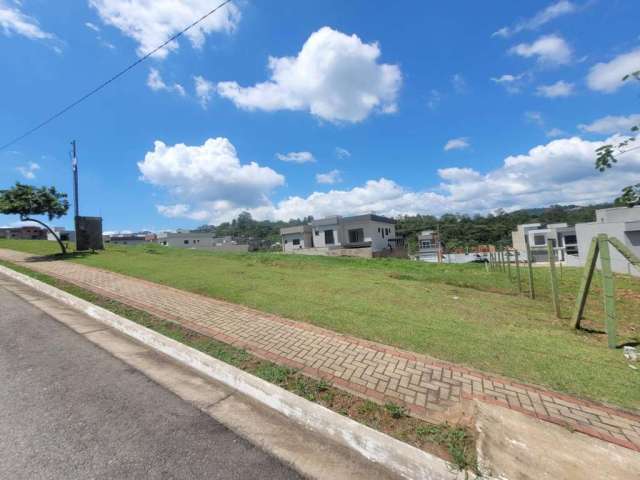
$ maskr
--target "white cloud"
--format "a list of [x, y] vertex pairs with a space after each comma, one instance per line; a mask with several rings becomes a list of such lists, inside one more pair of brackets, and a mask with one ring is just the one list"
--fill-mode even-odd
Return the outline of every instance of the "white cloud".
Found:
[[545, 124], [544, 119], [541, 113], [536, 111], [526, 111], [524, 114], [525, 120], [536, 125], [540, 127], [544, 127]]
[[33, 40], [53, 40], [57, 38], [54, 35], [41, 29], [37, 20], [30, 16], [23, 13], [20, 9], [20, 4], [14, 3], [14, 6], [10, 6], [5, 0], [0, 0], [0, 28], [5, 35], [10, 36], [14, 34], [20, 35]]
[[534, 42], [530, 44], [524, 43], [519, 44], [511, 48], [508, 52], [527, 58], [536, 57], [539, 64], [558, 65], [567, 64], [571, 61], [572, 55], [572, 51], [570, 47], [564, 39], [557, 35], [547, 35], [539, 38]]
[[26, 165], [22, 166], [18, 166], [16, 169], [21, 173], [24, 178], [29, 179], [35, 179], [36, 173], [40, 168], [39, 164], [34, 162], [30, 162]]
[[[281, 219], [302, 218], [309, 215], [319, 218], [334, 214], [353, 215], [373, 212], [393, 216], [404, 214], [484, 213], [500, 208], [510, 210], [542, 206], [557, 203], [588, 204], [610, 201], [618, 195], [622, 187], [629, 184], [629, 177], [640, 177], [640, 150], [629, 152], [616, 167], [602, 174], [594, 168], [595, 149], [604, 144], [618, 141], [620, 137], [591, 142], [575, 137], [557, 139], [530, 149], [526, 154], [507, 156], [500, 167], [483, 174], [471, 168], [452, 167], [439, 170], [440, 183], [436, 188], [413, 190], [386, 178], [368, 181], [352, 189], [312, 193], [306, 196], [291, 196], [277, 202], [270, 201], [268, 194], [271, 189], [282, 184], [284, 179], [269, 169], [272, 181], [265, 185], [247, 187], [243, 181], [239, 190], [250, 192], [247, 199], [237, 197], [238, 183], [219, 189], [219, 182], [230, 175], [202, 175], [200, 166], [193, 168], [193, 159], [181, 165], [167, 159], [161, 162], [161, 175], [154, 183], [170, 188], [179, 198], [175, 204], [159, 206], [165, 214], [216, 223], [234, 218], [243, 210], [248, 210], [255, 219]], [[201, 149], [205, 147], [166, 147], [160, 141], [155, 152], [149, 152], [143, 164], [156, 164], [148, 157], [157, 155], [161, 158], [176, 156], [201, 157], [188, 149]], [[247, 166], [240, 166], [233, 148], [226, 139], [216, 139], [232, 149], [233, 171]], [[265, 178], [265, 174], [257, 174], [256, 178]]]
[[546, 136], [552, 138], [559, 137], [567, 134], [566, 133], [566, 132], [561, 129], [557, 128], [552, 128], [544, 133]]
[[175, 83], [172, 85], [167, 85], [162, 78], [160, 72], [154, 68], [150, 68], [149, 74], [147, 80], [147, 84], [151, 90], [156, 91], [160, 91], [173, 92], [178, 94], [185, 97], [186, 93], [182, 85]]
[[587, 77], [587, 84], [590, 89], [610, 94], [626, 84], [635, 83], [635, 80], [622, 81], [623, 77], [640, 69], [640, 47], [624, 54], [619, 55], [609, 62], [605, 63], [598, 63], [591, 68]]
[[169, 146], [160, 141], [155, 141], [153, 151], [147, 152], [143, 161], [138, 163], [142, 180], [167, 190], [171, 196], [178, 200], [175, 205], [158, 205], [160, 213], [171, 216], [181, 216], [201, 220], [207, 217], [216, 218], [229, 212], [269, 205], [268, 195], [276, 188], [284, 184], [284, 177], [268, 167], [262, 167], [256, 163], [241, 164], [235, 148], [227, 138], [209, 138], [203, 145], [191, 146], [180, 144]]
[[337, 147], [336, 146], [335, 151], [336, 157], [340, 159], [345, 159], [351, 157], [351, 152], [345, 148]]
[[572, 95], [574, 92], [574, 84], [560, 80], [553, 84], [547, 85], [541, 85], [537, 87], [537, 95], [549, 98], [566, 97]]
[[95, 32], [100, 32], [100, 28], [96, 25], [91, 22], [85, 22], [85, 26]]
[[462, 94], [467, 93], [468, 89], [466, 81], [462, 75], [457, 73], [452, 76], [451, 81], [453, 87], [456, 93]]
[[392, 113], [397, 110], [396, 99], [402, 78], [399, 66], [378, 63], [381, 52], [377, 43], [364, 44], [356, 35], [348, 36], [327, 26], [311, 34], [296, 57], [270, 57], [268, 66], [271, 73], [270, 80], [248, 87], [242, 87], [234, 81], [218, 82], [218, 93], [234, 102], [237, 107], [249, 110], [275, 111], [280, 110], [308, 110], [312, 115], [331, 122], [360, 122], [373, 113]]
[[582, 124], [578, 125], [579, 129], [586, 132], [601, 134], [628, 133], [633, 126], [640, 125], [640, 114], [633, 114], [628, 116], [606, 116], [598, 119], [589, 124]]
[[470, 146], [468, 137], [460, 137], [458, 138], [451, 139], [444, 145], [444, 151], [468, 149]]
[[320, 184], [334, 184], [342, 182], [341, 171], [335, 169], [325, 173], [316, 174], [316, 182]]
[[522, 90], [523, 84], [527, 77], [527, 73], [522, 73], [518, 75], [506, 74], [499, 77], [492, 77], [491, 80], [497, 84], [503, 86], [508, 93], [514, 94], [518, 93]]
[[430, 92], [429, 97], [427, 101], [427, 105], [430, 110], [436, 110], [441, 102], [442, 100], [442, 94], [436, 89], [432, 89]]
[[312, 153], [307, 151], [303, 151], [299, 152], [290, 152], [286, 154], [277, 153], [276, 156], [281, 161], [301, 164], [306, 163], [312, 163], [316, 161]]
[[[197, 18], [211, 10], [213, 6], [210, 0], [89, 0], [89, 4], [95, 8], [103, 22], [118, 29], [125, 35], [135, 40], [138, 45], [137, 53], [141, 56], [147, 53], [193, 22]], [[238, 7], [231, 2], [190, 30], [185, 34], [194, 48], [201, 48], [207, 35], [213, 32], [222, 32], [229, 33], [235, 30], [240, 20], [241, 15]], [[165, 58], [169, 52], [178, 50], [179, 46], [178, 42], [174, 41], [155, 54], [155, 58]]]
[[215, 87], [214, 83], [208, 80], [201, 76], [194, 76], [194, 82], [196, 94], [203, 109], [207, 109], [209, 103], [212, 95], [215, 91]]
[[507, 37], [525, 30], [536, 30], [550, 21], [561, 16], [575, 12], [577, 9], [574, 3], [567, 0], [561, 0], [550, 5], [531, 18], [521, 21], [513, 27], [504, 27], [493, 33], [492, 36], [496, 36]]

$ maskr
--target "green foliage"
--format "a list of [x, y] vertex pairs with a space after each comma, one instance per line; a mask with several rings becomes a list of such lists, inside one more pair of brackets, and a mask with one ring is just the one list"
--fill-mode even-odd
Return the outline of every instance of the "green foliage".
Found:
[[37, 188], [29, 185], [25, 185], [18, 182], [15, 186], [10, 189], [0, 191], [0, 213], [11, 215], [19, 215], [22, 221], [33, 215], [47, 215], [50, 220], [61, 217], [67, 213], [69, 207], [69, 203], [66, 199], [67, 195], [57, 191], [55, 187], [43, 187]]
[[439, 230], [443, 243], [448, 249], [469, 247], [485, 244], [504, 246], [511, 244], [511, 233], [519, 224], [530, 223], [551, 223], [566, 222], [570, 224], [595, 221], [595, 209], [612, 206], [609, 204], [582, 207], [573, 205], [562, 206], [556, 204], [546, 208], [520, 210], [508, 213], [502, 210], [485, 216], [479, 215], [474, 216], [449, 214], [444, 215], [439, 218], [429, 215], [406, 216], [398, 219], [396, 230], [405, 235], [409, 244], [409, 253], [415, 253], [416, 247], [416, 234], [423, 230]]
[[400, 405], [396, 404], [392, 402], [385, 403], [385, 410], [390, 414], [393, 419], [399, 419], [408, 416], [406, 408]]
[[[640, 125], [633, 125], [630, 130], [633, 135], [628, 136], [616, 144], [606, 144], [596, 149], [596, 157], [595, 166], [600, 172], [604, 172], [618, 162], [618, 157], [630, 151], [640, 148], [639, 146], [627, 148], [629, 145], [637, 140], [636, 133], [640, 131]], [[615, 199], [615, 205], [625, 205], [629, 207], [640, 205], [640, 183], [623, 188], [621, 196]], [[640, 81], [640, 69], [625, 75], [622, 79], [623, 82], [633, 79]]]

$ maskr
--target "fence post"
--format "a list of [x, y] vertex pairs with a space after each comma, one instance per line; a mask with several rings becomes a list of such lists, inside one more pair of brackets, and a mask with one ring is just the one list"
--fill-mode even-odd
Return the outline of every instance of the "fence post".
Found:
[[508, 275], [509, 279], [511, 283], [513, 282], [512, 277], [511, 267], [510, 258], [510, 251], [508, 248], [506, 251], [506, 260]]
[[516, 272], [516, 276], [518, 287], [518, 291], [520, 294], [522, 293], [521, 276], [519, 258], [519, 253], [516, 249], [514, 254], [515, 256]]
[[501, 271], [504, 272], [505, 270], [504, 251], [503, 247], [502, 249], [501, 247], [500, 254], [500, 261]]
[[587, 256], [580, 285], [572, 319], [573, 324], [576, 329], [580, 329], [580, 321], [583, 315], [586, 304], [589, 289], [595, 268], [599, 249], [598, 240], [595, 236], [592, 240]]
[[550, 278], [552, 294], [552, 301], [555, 313], [557, 318], [560, 318], [560, 311], [559, 298], [558, 285], [555, 264], [555, 254], [552, 240], [548, 238], [547, 243], [547, 249], [549, 262], [550, 272]]
[[531, 299], [535, 299], [535, 292], [533, 278], [533, 272], [531, 254], [531, 249], [527, 238], [525, 241], [526, 245], [527, 259], [528, 269], [529, 291], [529, 295]]
[[615, 291], [613, 275], [611, 266], [611, 262], [608, 238], [606, 234], [598, 234], [598, 241], [601, 263], [601, 272], [602, 276], [605, 316], [605, 325], [608, 338], [608, 344], [609, 348], [615, 348], [617, 343], [615, 303]]

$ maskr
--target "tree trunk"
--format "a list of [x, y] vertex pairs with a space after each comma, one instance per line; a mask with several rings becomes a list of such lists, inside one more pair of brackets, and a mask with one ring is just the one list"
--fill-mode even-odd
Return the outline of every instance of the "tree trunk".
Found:
[[63, 255], [67, 253], [67, 252], [66, 248], [54, 230], [52, 229], [46, 224], [39, 220], [28, 217], [25, 217], [21, 219], [24, 221], [31, 221], [39, 224], [45, 227], [54, 237], [58, 243], [61, 249]]

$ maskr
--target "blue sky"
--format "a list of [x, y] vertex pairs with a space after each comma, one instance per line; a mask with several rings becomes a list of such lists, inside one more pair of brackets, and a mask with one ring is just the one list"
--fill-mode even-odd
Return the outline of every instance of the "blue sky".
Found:
[[[170, 49], [144, 63], [56, 121], [0, 153], [0, 186], [8, 186], [16, 181], [52, 185], [71, 193], [69, 141], [78, 140], [82, 214], [103, 216], [106, 230], [162, 229], [217, 223], [248, 209], [256, 218], [276, 219], [371, 212], [390, 215], [455, 212], [470, 213], [567, 203], [584, 204], [612, 200], [623, 186], [640, 181], [640, 152], [629, 152], [612, 171], [600, 175], [593, 168], [593, 149], [640, 121], [640, 84], [619, 82], [622, 75], [640, 67], [640, 34], [635, 1], [372, 2], [362, 0], [309, 2], [239, 0], [220, 11]], [[84, 1], [0, 0], [0, 47], [3, 63], [0, 79], [0, 143], [10, 140], [100, 83], [216, 5], [211, 0], [90, 0]], [[16, 223], [15, 217], [0, 216], [0, 226]], [[70, 216], [54, 223], [71, 226]]]

